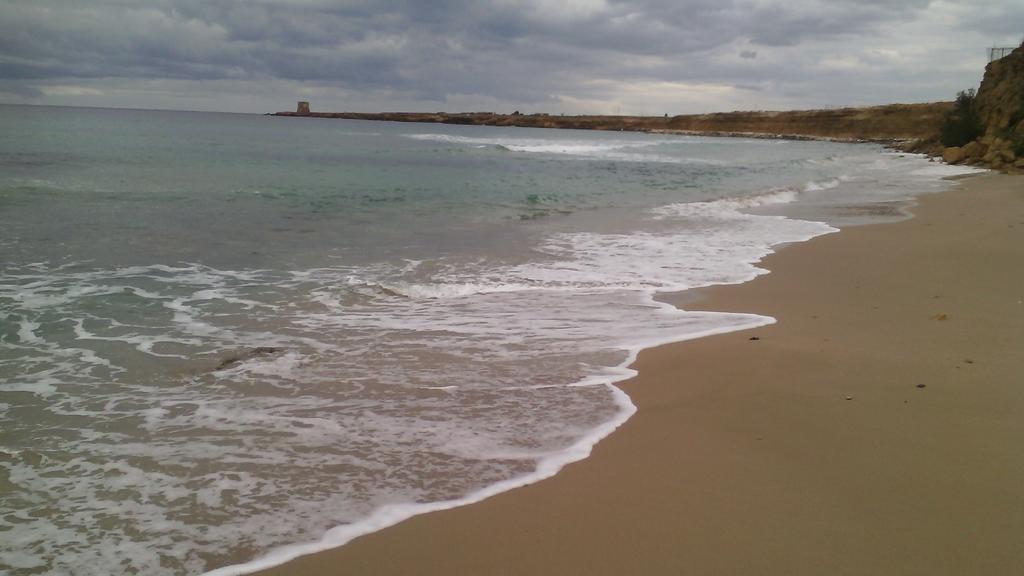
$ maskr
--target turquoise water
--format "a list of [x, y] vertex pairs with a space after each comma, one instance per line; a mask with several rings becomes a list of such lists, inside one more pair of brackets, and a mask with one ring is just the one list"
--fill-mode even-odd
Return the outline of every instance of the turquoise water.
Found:
[[[762, 272], [754, 264], [777, 244], [804, 240], [900, 207], [913, 194], [942, 189], [943, 168], [868, 145], [321, 120], [226, 114], [0, 106], [0, 511], [0, 564], [15, 574], [195, 574], [259, 559], [269, 565], [295, 553], [328, 547], [422, 511], [456, 505], [552, 474], [630, 416], [633, 404], [611, 384], [631, 373], [625, 366], [642, 347], [771, 322], [755, 315], [681, 312], [655, 301], [655, 293], [747, 280]], [[257, 563], [221, 572], [245, 572]]]

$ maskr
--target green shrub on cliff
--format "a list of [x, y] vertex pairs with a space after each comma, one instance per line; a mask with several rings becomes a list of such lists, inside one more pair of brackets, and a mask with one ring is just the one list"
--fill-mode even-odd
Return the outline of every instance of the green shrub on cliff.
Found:
[[944, 146], [949, 147], [965, 145], [981, 136], [984, 132], [981, 120], [977, 110], [976, 99], [976, 93], [974, 89], [969, 89], [958, 93], [954, 106], [946, 118], [940, 132], [940, 140]]
[[1018, 158], [1024, 158], [1024, 93], [1021, 93], [1017, 108], [1011, 117], [1006, 130], [1009, 134], [1009, 138], [1007, 138], [1012, 144], [1013, 151]]

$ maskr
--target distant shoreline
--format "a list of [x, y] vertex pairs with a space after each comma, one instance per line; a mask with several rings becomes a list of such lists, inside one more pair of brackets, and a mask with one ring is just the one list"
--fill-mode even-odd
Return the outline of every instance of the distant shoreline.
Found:
[[753, 111], [655, 117], [649, 116], [560, 115], [540, 114], [502, 114], [487, 112], [447, 113], [386, 112], [382, 113], [330, 112], [276, 112], [272, 116], [314, 118], [431, 123], [466, 125], [624, 131], [669, 134], [799, 140], [824, 140], [842, 142], [876, 142], [890, 145], [931, 138], [937, 135], [941, 124], [953, 104], [949, 102], [918, 104], [896, 104], [869, 107], [777, 112]]

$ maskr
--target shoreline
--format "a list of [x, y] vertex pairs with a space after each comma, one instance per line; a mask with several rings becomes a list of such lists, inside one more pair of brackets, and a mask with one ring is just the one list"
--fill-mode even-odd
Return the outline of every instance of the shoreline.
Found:
[[[955, 240], [939, 231], [972, 210], [968, 221], [1003, 219], [1003, 227], [983, 225], [967, 229], [998, 244], [992, 249], [1020, 256], [1024, 229], [1024, 192], [1018, 178], [989, 175], [962, 180], [952, 191], [917, 198], [914, 220], [858, 227], [791, 246], [766, 258], [763, 265], [774, 272], [744, 284], [701, 289], [697, 303], [685, 292], [689, 308], [769, 314], [780, 324], [646, 349], [634, 365], [640, 375], [619, 384], [641, 411], [595, 447], [592, 457], [570, 464], [552, 478], [463, 507], [418, 516], [335, 549], [304, 557], [260, 574], [409, 573], [637, 573], [675, 573], [692, 566], [696, 573], [763, 573], [762, 564], [772, 573], [842, 573], [859, 561], [858, 573], [964, 573], [960, 568], [988, 566], [995, 571], [1024, 566], [1024, 555], [1012, 538], [1024, 528], [1024, 516], [995, 509], [1024, 510], [1024, 457], [1007, 452], [1007, 440], [1021, 437], [1022, 425], [1005, 419], [1008, 406], [1024, 406], [1024, 392], [992, 384], [989, 420], [972, 412], [960, 423], [963, 406], [940, 402], [950, 395], [975, 408], [954, 380], [976, 373], [1024, 374], [1022, 361], [975, 344], [988, 342], [1005, 353], [1022, 334], [1021, 314], [990, 313], [1007, 303], [968, 302], [974, 283], [992, 273], [995, 261], [955, 251]], [[964, 349], [954, 361], [909, 337], [931, 341], [961, 324], [961, 313], [943, 299], [966, 305], [1000, 329], [953, 340]], [[872, 322], [872, 310], [892, 308], [893, 300], [917, 308], [950, 310], [910, 316], [900, 308], [886, 323], [908, 348], [899, 354]], [[985, 451], [1000, 456], [993, 462], [978, 460], [939, 423], [964, 425]], [[850, 286], [828, 277], [833, 290], [809, 294], [800, 284], [821, 277], [820, 266], [830, 266], [835, 277], [863, 276], [871, 281]], [[1001, 537], [976, 522], [970, 525], [989, 537], [971, 543], [961, 524], [977, 517], [996, 522]], [[860, 506], [845, 499], [882, 498], [885, 486], [900, 497], [884, 506]], [[904, 274], [911, 268], [946, 280], [908, 287]], [[852, 368], [860, 368], [886, 383], [851, 384]], [[835, 267], [836, 251], [859, 257], [859, 265]], [[971, 498], [950, 487], [949, 472], [957, 472]], [[1006, 284], [1019, 289], [1022, 272], [1010, 269]], [[932, 435], [901, 429], [908, 417]], [[888, 240], [908, 235], [922, 252]], [[964, 460], [986, 471], [949, 469]], [[884, 467], [875, 451], [900, 457]], [[978, 209], [970, 194], [995, 203]], [[831, 426], [838, 421], [860, 425], [844, 431]], [[825, 357], [844, 367], [830, 374]], [[864, 292], [878, 301], [865, 312]], [[934, 435], [948, 443], [944, 459]], [[877, 267], [900, 273], [882, 278]], [[964, 262], [939, 258], [956, 252]], [[901, 539], [907, 555], [893, 553]], [[973, 275], [957, 266], [984, 268]], [[826, 384], [808, 388], [807, 378]], [[941, 506], [959, 501], [974, 506]], [[829, 481], [812, 481], [817, 472]], [[884, 510], [895, 511], [887, 524]], [[979, 498], [990, 506], [977, 509]]]
[[586, 131], [629, 132], [652, 135], [721, 138], [736, 138], [762, 140], [814, 141], [853, 144], [874, 143], [897, 151], [913, 153], [910, 147], [924, 137], [918, 136], [839, 136], [807, 134], [792, 132], [672, 128], [640, 125], [614, 126], [606, 126], [582, 124], [576, 125], [560, 125], [474, 122], [451, 122], [444, 119], [404, 119], [389, 117], [375, 117], [384, 115], [364, 115], [368, 117], [344, 113], [317, 113], [301, 114], [286, 112], [279, 112], [265, 115], [266, 116], [331, 119], [403, 123], [440, 124], [478, 126], [532, 128], [558, 130], [581, 130]]
[[852, 142], [871, 142], [895, 145], [935, 138], [952, 102], [933, 102], [803, 110], [775, 111], [740, 111], [668, 116], [588, 115], [572, 115], [541, 113], [449, 112], [390, 112], [368, 113], [346, 112], [313, 112], [302, 102], [296, 112], [268, 112], [268, 116], [284, 117], [430, 123], [465, 125], [595, 130], [708, 136]]

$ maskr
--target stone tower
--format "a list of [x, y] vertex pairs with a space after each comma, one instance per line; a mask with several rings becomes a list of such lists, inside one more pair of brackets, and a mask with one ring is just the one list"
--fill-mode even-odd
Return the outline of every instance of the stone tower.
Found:
[[297, 107], [297, 114], [310, 114], [310, 107], [308, 101], [299, 101]]

